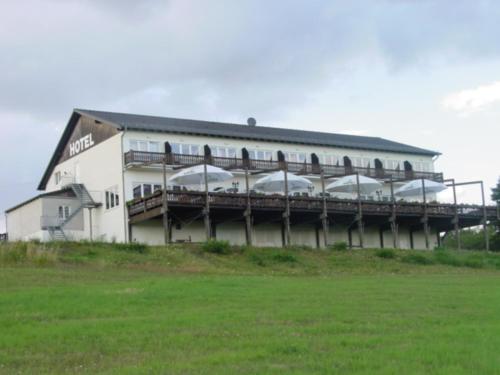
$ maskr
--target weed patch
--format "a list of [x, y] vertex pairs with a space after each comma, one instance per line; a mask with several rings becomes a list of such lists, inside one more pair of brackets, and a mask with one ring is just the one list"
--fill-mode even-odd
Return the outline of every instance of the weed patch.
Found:
[[135, 242], [131, 242], [133, 243], [116, 243], [112, 245], [113, 248], [120, 251], [124, 251], [140, 253], [146, 253], [148, 250], [148, 245], [147, 245], [143, 243]]
[[330, 249], [334, 251], [346, 251], [348, 248], [348, 246], [346, 242], [344, 241], [338, 241], [340, 242], [335, 242], [334, 244], [330, 246]]
[[231, 251], [231, 247], [228, 241], [212, 239], [210, 239], [202, 244], [202, 249], [204, 252], [216, 254], [227, 254]]
[[288, 253], [274, 253], [272, 257], [273, 260], [280, 263], [295, 263], [298, 261], [296, 256], [294, 254]]
[[422, 254], [409, 254], [404, 256], [403, 256], [401, 260], [406, 263], [424, 265], [431, 265], [435, 262], [431, 259]]

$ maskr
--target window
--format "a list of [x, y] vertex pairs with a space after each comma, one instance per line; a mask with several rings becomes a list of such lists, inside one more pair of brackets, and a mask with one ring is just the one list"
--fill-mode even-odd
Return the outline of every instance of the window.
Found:
[[71, 210], [70, 206], [59, 206], [58, 209], [58, 215], [59, 219], [64, 220], [68, 219], [70, 215]]
[[118, 189], [117, 185], [112, 187], [105, 190], [105, 197], [106, 209], [110, 209], [119, 205], [119, 198]]
[[56, 185], [59, 184], [60, 180], [61, 182], [61, 172], [59, 171], [54, 174], [55, 179], [55, 183]]
[[147, 144], [149, 145], [149, 152], [160, 152], [160, 144], [159, 142], [155, 142], [151, 141]]
[[338, 162], [339, 163], [339, 157], [335, 155], [321, 155], [320, 158], [320, 162], [321, 164], [330, 165], [337, 165]]
[[130, 149], [135, 151], [150, 152], [160, 152], [160, 143], [155, 141], [130, 140]]
[[427, 162], [415, 162], [413, 163], [414, 169], [415, 171], [430, 172], [432, 171], [432, 167], [431, 163]]
[[193, 144], [189, 144], [171, 143], [172, 153], [176, 154], [193, 155], [199, 155], [200, 150], [200, 146], [198, 145]]
[[135, 198], [139, 198], [148, 196], [152, 194], [157, 191], [162, 189], [162, 185], [160, 184], [148, 183], [134, 183], [133, 186], [133, 197]]
[[134, 187], [133, 188], [133, 196], [134, 198], [138, 198], [142, 197], [142, 193], [141, 188], [142, 190], [142, 185], [138, 185]]
[[290, 162], [295, 162], [304, 163], [306, 160], [306, 153], [298, 152], [284, 152], [285, 157], [285, 161], [286, 160]]
[[232, 157], [232, 158], [236, 157], [236, 148], [232, 147], [216, 146], [210, 146], [211, 152], [212, 152], [212, 156], [221, 157]]
[[250, 159], [255, 160], [272, 160], [272, 155], [273, 155], [272, 151], [266, 150], [248, 150], [249, 156]]
[[397, 160], [386, 160], [385, 163], [385, 167], [390, 170], [397, 170], [399, 168], [400, 162]]

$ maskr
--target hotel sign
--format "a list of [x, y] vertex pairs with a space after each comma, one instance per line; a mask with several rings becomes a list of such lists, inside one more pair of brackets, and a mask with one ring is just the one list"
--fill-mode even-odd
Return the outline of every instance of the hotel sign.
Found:
[[94, 147], [100, 143], [108, 139], [118, 133], [117, 129], [110, 125], [102, 123], [86, 117], [82, 116], [75, 127], [65, 148], [59, 160], [60, 163], [84, 152]]
[[94, 143], [91, 132], [83, 137], [69, 144], [70, 157], [71, 157], [93, 146], [95, 144]]

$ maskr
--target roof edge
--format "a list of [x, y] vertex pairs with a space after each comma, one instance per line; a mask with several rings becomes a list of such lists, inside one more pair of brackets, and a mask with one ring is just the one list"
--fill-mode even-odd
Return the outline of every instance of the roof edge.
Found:
[[4, 211], [5, 213], [9, 213], [30, 203], [40, 198], [57, 195], [57, 194], [71, 190], [71, 188], [67, 187], [69, 188], [64, 188], [50, 192], [44, 193], [39, 194], [20, 203], [14, 206], [9, 208]]
[[[158, 119], [167, 119], [181, 121], [190, 121], [202, 123], [207, 125], [216, 124], [234, 126], [247, 126], [244, 124], [240, 124], [232, 122], [225, 122], [182, 118], [151, 115], [142, 115], [131, 113], [108, 111], [91, 110], [83, 109], [74, 109], [81, 114], [116, 126], [121, 130], [136, 131], [146, 131], [164, 133], [191, 134], [193, 135], [216, 136], [187, 130], [185, 131], [159, 130], [145, 129], [139, 126], [129, 124], [124, 125], [99, 116], [99, 112], [103, 115], [107, 114], [123, 116], [134, 116]], [[438, 156], [442, 154], [439, 152], [380, 137], [374, 136], [360, 136], [347, 134], [348, 136], [358, 138], [368, 138], [382, 140], [403, 146], [413, 148], [413, 151], [404, 151], [390, 150], [373, 147], [335, 146], [336, 147], [349, 149], [357, 149], [373, 151], [381, 151], [393, 153], [401, 153], [428, 156]], [[347, 135], [342, 133], [332, 133], [321, 131], [314, 131], [266, 126], [259, 126], [260, 129], [280, 129], [284, 131], [297, 131], [306, 133], [311, 132], [328, 135]], [[324, 144], [307, 142], [292, 141], [288, 140], [284, 143], [303, 144], [330, 147], [334, 147], [330, 144]], [[249, 140], [247, 139], [255, 140], [255, 138], [250, 138], [243, 135], [238, 135], [228, 136], [219, 134], [218, 137], [227, 138]], [[269, 142], [285, 142], [278, 140], [262, 139]]]
[[39, 183], [37, 190], [44, 191], [49, 180], [50, 176], [58, 161], [61, 156], [65, 146], [67, 142], [70, 138], [73, 131], [79, 119], [83, 116], [88, 117], [101, 122], [111, 125], [118, 129], [122, 129], [120, 125], [98, 117], [92, 114], [85, 110], [75, 108], [72, 113], [68, 121], [59, 141]]

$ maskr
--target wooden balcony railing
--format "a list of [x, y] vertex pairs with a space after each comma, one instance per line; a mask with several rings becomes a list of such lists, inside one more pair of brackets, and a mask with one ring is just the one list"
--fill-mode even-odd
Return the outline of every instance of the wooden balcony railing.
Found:
[[[198, 191], [167, 191], [168, 202], [169, 206], [192, 207], [203, 207], [205, 203], [205, 193]], [[209, 192], [209, 203], [211, 208], [237, 208], [244, 209], [247, 205], [247, 194], [217, 193]], [[285, 210], [285, 197], [280, 195], [251, 194], [250, 199], [252, 209]], [[162, 192], [158, 191], [150, 196], [129, 202], [128, 209], [130, 217], [162, 206]], [[311, 210], [321, 212], [323, 200], [317, 197], [298, 197], [290, 196], [289, 201], [291, 210]], [[337, 213], [356, 214], [358, 210], [358, 200], [335, 199], [327, 198], [327, 211]], [[362, 201], [362, 209], [364, 214], [371, 215], [390, 215], [392, 211], [392, 204], [387, 202], [367, 201]], [[418, 203], [397, 202], [396, 207], [396, 215], [401, 216], [424, 216], [424, 204]], [[454, 217], [456, 207], [452, 204], [430, 203], [427, 206], [427, 215], [434, 216]], [[461, 204], [457, 206], [459, 216], [466, 218], [483, 218], [483, 206]], [[492, 219], [496, 218], [497, 212], [495, 206], [487, 206], [487, 216]]]
[[[422, 178], [437, 181], [443, 181], [443, 173], [415, 171], [394, 170], [375, 168], [318, 164], [291, 162], [287, 162], [287, 167], [290, 172], [308, 175], [319, 174], [322, 168], [326, 176], [341, 176], [358, 173], [362, 175], [380, 179], [388, 179], [392, 176], [393, 180], [408, 180]], [[138, 151], [131, 150], [125, 153], [125, 166], [146, 164], [148, 165], [161, 164], [166, 154], [166, 161], [168, 165], [176, 165], [189, 166], [204, 163], [205, 157], [201, 155], [169, 154]], [[206, 160], [210, 164], [221, 168], [228, 169], [269, 170], [283, 168], [282, 162], [270, 160], [251, 160], [241, 158], [217, 157], [211, 156]]]

